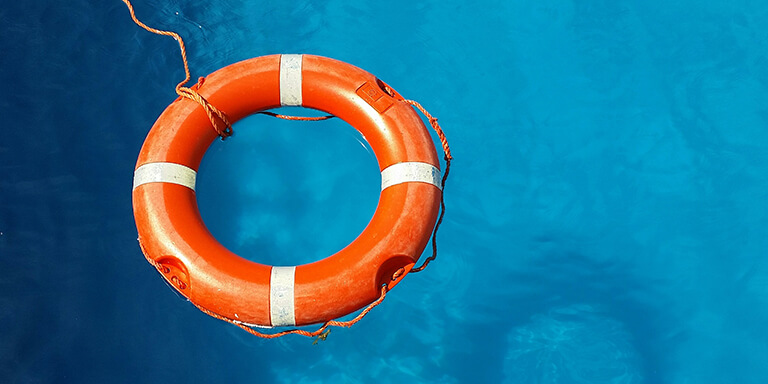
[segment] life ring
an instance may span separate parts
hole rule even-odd
[[[200,216],[194,191],[196,174],[205,151],[217,137],[203,109],[193,101],[181,97],[167,107],[151,129],[140,152],[135,170],[132,198],[140,245],[146,257],[175,288],[197,306],[230,321],[250,326],[298,326],[319,323],[347,315],[380,298],[382,286],[392,288],[410,271],[427,244],[438,215],[441,198],[439,161],[430,135],[418,114],[402,97],[371,74],[347,63],[313,55],[271,55],[247,60],[225,67],[209,75],[197,92],[225,113],[234,122],[257,112],[282,106],[300,106],[320,110],[341,118],[361,132],[375,153],[382,174],[382,189],[378,205],[372,219],[360,235],[341,251],[317,262],[295,266],[271,266],[249,261],[231,252],[216,240],[206,228]]]

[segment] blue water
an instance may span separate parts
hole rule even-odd
[[[136,28],[121,1],[5,1],[0,15],[0,383],[181,382],[321,383],[767,383],[768,375],[768,205],[768,3],[761,1],[495,1],[473,6],[470,2],[416,1],[367,2],[305,1],[296,2],[136,0],[137,13],[149,25],[177,31],[185,37],[195,77],[240,60],[272,53],[313,53],[346,61],[372,72],[441,119],[455,157],[446,193],[447,215],[439,236],[440,256],[425,272],[408,277],[374,310],[352,329],[334,329],[324,343],[293,336],[267,342],[205,315],[170,290],[140,253],[132,215],[131,186],[135,159],[150,125],[175,96],[173,88],[183,75],[175,41]],[[335,252],[359,234],[375,208],[379,181],[375,160],[360,135],[342,122],[290,123],[256,115],[235,125],[236,137],[213,145],[200,170],[198,196],[204,220],[225,245],[247,257],[267,263],[304,263]]]

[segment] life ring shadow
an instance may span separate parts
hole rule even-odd
[[[651,286],[664,283],[633,274],[627,264],[614,260],[597,260],[577,252],[549,252],[539,257],[527,269],[510,272],[503,280],[514,283],[518,290],[510,293],[506,300],[515,310],[515,317],[506,319],[504,326],[507,330],[511,327],[519,329],[531,325],[533,319],[550,316],[562,317],[562,313],[583,306],[594,316],[620,326],[626,335],[625,339],[637,357],[636,370],[645,382],[656,382],[664,379],[658,376],[675,362],[666,359],[669,343],[679,343],[679,333],[668,325],[678,323],[670,312],[661,310],[672,305],[671,300]]]

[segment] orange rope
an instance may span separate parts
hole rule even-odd
[[[257,113],[266,115],[286,120],[297,121],[318,121],[330,119],[336,117],[332,115],[328,115],[316,117],[310,117],[294,116],[284,115],[266,111],[257,112]]]
[[[292,329],[283,331],[273,334],[268,334],[262,333],[244,324],[225,317],[215,313],[203,307],[193,303],[199,310],[217,319],[222,320],[239,327],[252,335],[267,339],[271,339],[281,337],[290,334],[295,334],[310,337],[317,337],[320,339],[325,340],[329,332],[328,328],[332,326],[349,328],[360,320],[385,299],[387,292],[387,286],[383,285],[381,289],[381,294],[379,298],[370,304],[354,318],[348,321],[343,321],[331,320],[326,322],[319,328],[313,332],[299,329]]]
[[[174,32],[170,31],[159,30],[148,26],[139,20],[136,16],[132,5],[129,0],[122,0],[128,7],[131,17],[136,24],[146,30],[155,34],[169,36],[173,38],[178,42],[183,62],[185,73],[185,79],[177,85],[175,89],[177,94],[182,97],[190,99],[199,104],[205,111],[215,131],[224,139],[232,135],[233,131],[232,125],[224,112],[216,108],[194,89],[184,86],[191,78],[186,53],[186,49],[181,36]],[[306,117],[282,115],[270,112],[259,112],[259,113],[286,120],[303,121],[316,121],[329,119],[335,117],[331,115],[316,117]],[[204,77],[200,77],[197,84],[197,90],[201,87],[204,81]]]
[[[175,91],[180,96],[195,101],[204,109],[213,127],[223,140],[233,134],[232,125],[224,112],[216,108],[194,89],[184,86],[191,78],[183,39],[176,32],[160,30],[148,26],[136,18],[132,3],[128,0],[122,0],[128,8],[132,19],[137,25],[150,32],[160,35],[170,36],[178,42],[185,72],[185,79],[176,85]],[[259,332],[244,323],[228,318],[213,312],[193,302],[198,309],[212,317],[236,325],[251,334],[260,337],[270,339],[292,334],[296,334],[311,337],[316,337],[315,344],[319,340],[325,340],[330,331],[329,326],[350,327],[359,321],[384,300],[388,290],[387,285],[382,285],[379,299],[371,303],[354,318],[348,321],[329,320],[316,330],[312,332],[298,329],[291,329],[272,334],[267,334]],[[425,115],[440,139],[445,156],[446,166],[442,181],[443,191],[449,172],[452,158],[447,139],[437,120],[416,101],[397,98],[415,107]],[[409,272],[418,272],[423,270],[437,255],[436,236],[443,219],[445,211],[444,199],[441,195],[441,212],[432,235],[432,244],[433,252],[420,267],[414,268]],[[312,121],[326,120],[335,117],[331,115],[316,117],[289,116],[264,111],[259,113],[287,120]],[[145,257],[165,278],[164,271],[165,267],[148,257],[145,252]],[[393,281],[405,272],[401,268],[392,276]],[[204,77],[199,77],[196,89],[200,89],[204,82]],[[184,283],[170,282],[182,290],[186,287],[178,285]],[[387,87],[386,92],[392,97],[395,93]]]
[[[213,127],[223,140],[233,134],[232,125],[225,113],[218,109],[209,102],[195,90],[184,86],[191,78],[187,59],[185,46],[182,37],[175,32],[160,30],[148,26],[139,20],[136,16],[132,5],[129,0],[122,0],[128,8],[132,19],[137,25],[150,32],[155,34],[169,36],[173,38],[178,42],[183,62],[185,73],[185,79],[176,85],[175,91],[180,96],[194,101],[200,105],[205,111]],[[204,78],[201,77],[198,82],[198,89],[202,84]]]
[[[438,135],[442,145],[444,152],[446,161],[452,160],[450,149],[448,144],[446,136],[441,128],[438,123],[438,119],[434,117],[424,108],[416,101],[412,100],[403,99],[402,101],[415,107],[425,115],[429,121],[432,127]]]
[[[441,183],[441,189],[443,193],[441,193],[441,211],[433,231],[431,240],[432,248],[432,255],[427,258],[421,266],[412,268],[410,272],[415,273],[424,270],[428,265],[432,261],[437,257],[437,246],[436,239],[439,227],[442,223],[445,213],[444,190],[447,178],[449,174],[452,157],[446,136],[438,123],[438,119],[434,117],[416,101],[404,99],[402,101],[415,107],[428,119],[433,129],[437,134],[441,142],[444,153],[444,159],[446,164]]]

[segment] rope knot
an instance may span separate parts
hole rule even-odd
[[[177,85],[176,91],[179,96],[189,99],[199,104],[204,110],[215,131],[224,140],[233,134],[232,126],[226,114],[214,106],[194,89],[183,86],[184,82]],[[200,77],[198,81],[198,90],[204,81],[204,77]]]

